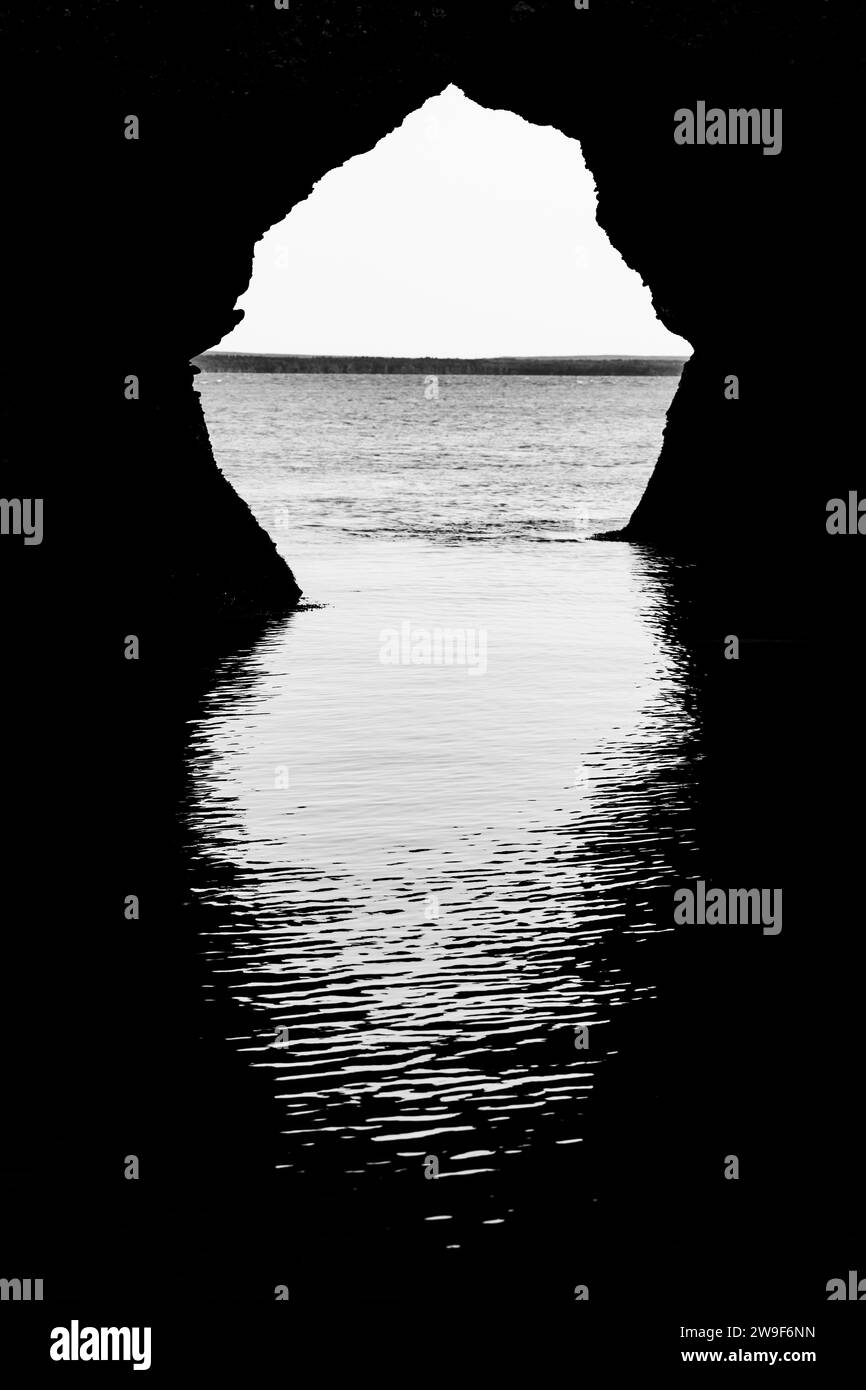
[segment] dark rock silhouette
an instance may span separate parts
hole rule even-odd
[[[333,3],[269,13],[245,9],[225,18],[213,9],[188,48],[156,53],[142,33],[141,139],[125,146],[114,191],[145,250],[126,288],[121,334],[131,369],[141,374],[142,475],[170,466],[171,512],[181,519],[194,510],[204,525],[176,527],[163,509],[163,546],[155,563],[149,522],[142,550],[150,601],[164,589],[167,611],[221,612],[225,605],[278,612],[297,597],[297,587],[242,503],[227,492],[209,455],[188,362],[217,344],[240,317],[233,306],[250,281],[254,243],[331,169],[370,148],[426,100],[453,82],[482,106],[505,109],[578,139],[599,191],[598,220],[622,255],[649,285],[658,317],[695,347],[670,414],[661,459],[624,536],[682,553],[725,551],[736,536],[738,562],[766,567],[765,550],[796,549],[799,574],[805,548],[822,546],[824,498],[848,483],[833,465],[819,487],[808,460],[827,435],[814,406],[844,363],[803,358],[805,312],[819,331],[822,306],[842,297],[847,228],[838,222],[837,260],[821,266],[821,303],[772,268],[793,234],[802,248],[804,280],[821,210],[802,195],[801,169],[825,167],[832,155],[818,122],[788,124],[783,154],[770,160],[757,148],[685,148],[673,141],[674,109],[718,81],[757,100],[772,85],[777,106],[792,67],[814,57],[827,30],[806,36],[785,7],[727,22],[714,10],[695,35],[693,11],[686,6],[644,7],[608,0],[584,13],[556,0],[529,6],[444,4],[434,11],[405,9],[395,2],[355,11]],[[730,373],[739,376],[740,400],[725,400],[724,383]],[[806,370],[796,421],[786,403]],[[125,109],[137,106],[128,86],[117,97]]]
[[[39,6],[38,80],[7,119],[12,197],[4,306],[20,288],[23,313],[6,329],[15,368],[3,394],[6,497],[46,496],[45,545],[2,549],[5,653],[11,686],[4,784],[13,815],[6,842],[4,1049],[16,1078],[5,1095],[5,1166],[16,1178],[4,1237],[8,1265],[63,1283],[77,1317],[88,1288],[124,1288],[112,1320],[144,1321],[173,1251],[214,1253],[221,1275],[200,1261],[182,1287],[184,1299],[243,1289],[269,1306],[292,1256],[293,1229],[274,1235],[263,1190],[269,1159],[265,1110],[250,1101],[249,1070],[222,1056],[223,1020],[199,1027],[202,947],[189,909],[180,826],[184,743],[213,675],[210,649],[262,636],[257,615],[243,640],[236,618],[291,610],[299,585],[212,460],[190,364],[232,328],[257,239],[333,167],[369,148],[445,85],[577,138],[598,185],[600,225],[650,287],[660,319],[694,346],[670,413],[661,458],[624,536],[671,552],[668,636],[688,662],[701,744],[696,813],[708,880],[785,886],[786,928],[779,940],[723,954],[709,935],[668,941],[670,967],[652,1032],[624,1045],[593,1161],[608,1188],[599,1247],[610,1252],[608,1286],[598,1272],[590,1306],[616,1308],[618,1356],[623,1326],[644,1351],[624,1300],[659,1301],[670,1323],[680,1318],[679,1291],[694,1289],[695,1316],[735,1322],[761,1310],[814,1323],[825,1280],[859,1261],[864,1227],[854,1199],[863,1158],[850,1075],[862,1045],[859,823],[847,809],[858,773],[861,538],[826,535],[826,499],[866,488],[857,407],[863,365],[839,340],[840,324],[862,322],[857,186],[861,34],[841,32],[838,10],[804,19],[797,5],[593,0],[585,13],[563,0],[440,0],[434,9],[394,1],[184,6],[157,0],[137,9],[95,0],[82,12]],[[676,147],[673,111],[699,99],[785,108],[785,150]],[[577,1231],[560,1280],[545,1259],[527,1260],[508,1280],[566,1302],[590,1259],[582,1244],[585,1191],[568,1193]],[[341,1289],[334,1324],[368,1283],[369,1245],[330,1259]],[[383,1273],[426,1309],[452,1286],[394,1262]],[[742,1150],[748,1181],[718,1182],[718,1155]],[[121,1181],[123,1154],[142,1156],[143,1183]],[[488,1282],[469,1280],[471,1298],[502,1314]],[[737,1298],[745,1279],[772,1292],[773,1304]],[[745,639],[739,664],[720,657],[726,632]],[[142,636],[141,662],[122,660],[125,633]],[[142,921],[123,921],[127,893],[141,893]],[[189,1095],[195,1092],[213,1125],[204,1137]],[[140,377],[140,400],[123,400],[125,374]],[[126,114],[140,116],[141,139],[124,141]],[[723,399],[727,375],[739,375],[740,400]]]

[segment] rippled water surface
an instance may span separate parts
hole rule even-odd
[[[603,1072],[614,1009],[639,1007],[654,981],[626,978],[619,949],[625,936],[653,941],[647,900],[693,843],[683,772],[691,730],[681,658],[665,637],[665,562],[631,546],[586,540],[587,530],[624,522],[642,491],[660,445],[675,378],[441,378],[439,399],[425,398],[423,377],[202,375],[198,380],[217,459],[291,563],[311,606],[272,626],[256,646],[225,658],[190,730],[188,828],[192,893],[210,909],[206,988],[229,996],[236,1009],[235,1045],[271,1074],[282,1112],[281,1168],[300,1176],[325,1163],[356,1183],[375,1173],[418,1173],[432,1156],[440,1167],[422,1219],[452,1220],[454,1178],[496,1196],[477,1205],[477,1223],[496,1226],[510,1220],[508,1176],[530,1150],[579,1144],[585,1136],[585,1100]],[[468,633],[467,663],[425,661],[422,634]]]

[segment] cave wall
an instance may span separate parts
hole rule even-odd
[[[828,453],[822,401],[826,383],[842,384],[848,363],[824,360],[816,348],[829,334],[824,315],[846,295],[846,259],[856,233],[846,214],[845,152],[832,137],[847,98],[839,63],[832,17],[804,30],[790,6],[658,5],[597,0],[584,12],[562,1],[468,5],[443,2],[432,8],[396,4],[191,7],[185,28],[172,32],[160,4],[147,6],[134,52],[127,43],[118,67],[106,6],[80,53],[112,96],[94,112],[90,135],[111,159],[110,195],[116,224],[130,229],[136,272],[126,283],[112,352],[142,378],[142,401],[118,414],[119,444],[130,461],[126,476],[158,479],[159,518],[131,499],[130,584],[146,573],[146,603],[161,599],[165,614],[245,609],[276,611],[297,599],[297,586],[246,507],[223,483],[205,441],[189,360],[219,342],[238,318],[233,305],[249,283],[255,242],[333,167],[370,148],[431,96],[453,81],[474,101],[556,127],[579,141],[599,192],[598,218],[614,245],[650,287],[658,317],[695,348],[670,415],[659,465],[624,534],[629,539],[724,562],[731,549],[766,572],[768,551],[822,549],[825,499],[854,483],[833,456],[819,471],[817,452]],[[757,148],[682,148],[673,143],[673,111],[700,99],[723,105],[781,106],[785,111],[782,154],[768,158]],[[123,141],[122,120],[131,111],[142,121],[140,141]],[[740,379],[740,401],[724,400],[723,381],[732,372]],[[821,250],[828,220],[833,227],[834,253]]]
[[[224,1084],[204,1085],[194,1057],[200,946],[182,908],[184,852],[176,811],[184,795],[182,750],[210,679],[185,678],[200,630],[235,613],[278,613],[296,602],[297,586],[272,544],[215,468],[189,362],[231,329],[258,238],[335,165],[369,148],[450,81],[483,105],[503,107],[577,137],[599,188],[599,222],[651,289],[658,315],[695,347],[671,411],[661,459],[625,534],[672,552],[670,626],[701,678],[695,700],[707,755],[701,797],[722,830],[715,882],[785,882],[792,919],[780,941],[788,954],[749,960],[750,997],[775,1001],[766,1021],[742,1003],[741,956],[722,959],[699,939],[681,969],[689,1013],[666,1053],[686,1057],[681,1106],[689,1132],[726,1144],[746,1105],[765,1118],[764,1151],[799,1222],[803,1183],[848,1197],[837,1171],[863,1157],[846,1131],[848,1059],[861,1043],[859,822],[846,808],[856,778],[857,654],[862,539],[826,537],[825,500],[864,486],[858,342],[861,313],[859,163],[860,18],[841,36],[834,9],[737,0],[593,0],[585,13],[563,0],[318,3],[117,3],[95,0],[66,10],[35,0],[28,8],[36,59],[0,92],[7,143],[6,363],[0,435],[5,497],[46,497],[44,546],[0,548],[4,595],[6,852],[3,1053],[15,1063],[4,1097],[8,1164],[17,1190],[4,1238],[9,1270],[41,1270],[39,1251],[56,1249],[59,1213],[92,1212],[97,1278],[121,1280],[129,1299],[109,1320],[139,1319],[151,1269],[164,1284],[165,1249],[178,1249],[178,1213],[220,1210],[228,1188],[221,1144],[189,1119],[191,1095],[225,1095]],[[748,150],[680,150],[672,144],[673,110],[697,101],[784,107],[784,152],[776,159]],[[774,675],[762,650],[736,664],[722,661],[719,635],[730,631],[801,639]],[[752,1211],[722,1242],[737,1250],[774,1247],[763,1212]],[[811,1271],[821,1280],[856,1260],[828,1226],[828,1254]],[[122,1155],[145,1154],[146,1183],[120,1181]],[[80,1241],[69,1245],[67,1289],[83,1289]],[[767,1037],[730,1036],[730,1003]],[[220,1241],[250,1224],[246,1188],[240,1215],[216,1224]],[[120,906],[130,891],[142,894],[143,921],[126,923]],[[641,1077],[647,1119],[655,1125],[656,1076]],[[664,1281],[627,1267],[623,1274],[641,1294]],[[221,1140],[247,1136],[228,1102]],[[622,1153],[633,1154],[645,1131],[626,1120]],[[142,661],[122,659],[126,633],[142,636]],[[742,399],[724,402],[722,379],[738,373]],[[140,115],[142,139],[123,141],[126,114]],[[125,374],[140,376],[141,400],[123,400]],[[825,1134],[824,1167],[816,1175],[813,1136]],[[825,1000],[817,1023],[803,1013]]]

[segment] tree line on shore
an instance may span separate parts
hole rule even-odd
[[[555,357],[435,358],[340,356],[228,353],[206,353],[192,359],[194,365],[206,372],[286,373],[373,373],[443,375],[448,374],[515,375],[679,375],[687,358],[677,357]]]

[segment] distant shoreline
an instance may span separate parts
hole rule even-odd
[[[670,356],[499,357],[465,359],[454,357],[384,357],[348,355],[321,356],[297,354],[221,353],[204,353],[191,360],[203,372],[343,374],[517,375],[639,375],[679,376],[688,357]]]

